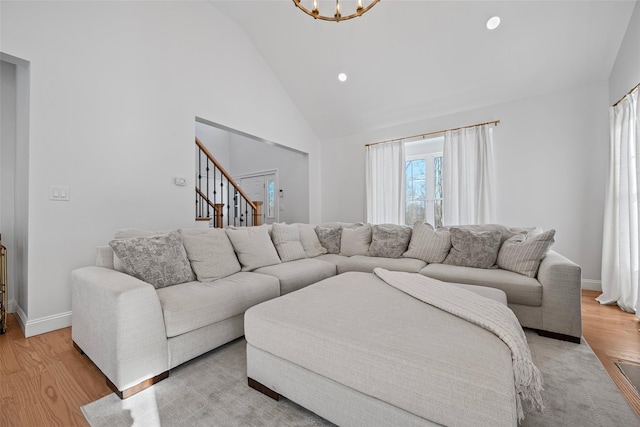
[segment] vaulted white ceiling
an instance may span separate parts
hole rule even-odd
[[[292,99],[321,138],[331,138],[400,124],[594,82],[607,81],[635,4],[635,0],[581,1],[416,1],[383,0],[362,17],[338,23],[315,20],[295,8],[291,0],[253,1],[214,1],[213,5],[242,27]],[[486,29],[486,21],[495,14],[501,16],[502,24],[493,32]],[[348,81],[342,84],[336,77],[340,71],[348,74]],[[336,2],[324,2],[320,4],[331,9]]]

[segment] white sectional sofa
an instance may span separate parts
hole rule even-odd
[[[72,338],[77,348],[85,353],[105,375],[110,386],[121,398],[125,398],[168,376],[169,370],[244,334],[244,313],[250,307],[345,272],[371,272],[377,267],[426,275],[443,281],[496,288],[506,293],[508,303],[523,327],[537,329],[542,334],[579,343],[581,333],[581,271],[579,266],[550,249],[554,232],[494,225],[468,226],[434,230],[428,225],[418,223],[413,227],[351,223],[327,223],[319,225],[299,224],[230,229],[187,229],[161,233],[137,230],[120,230],[108,247],[99,247],[96,265],[77,269],[72,272]]]

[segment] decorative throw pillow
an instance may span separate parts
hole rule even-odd
[[[315,229],[316,233],[321,244],[326,250],[328,254],[340,254],[340,248],[342,229],[341,227],[328,227],[316,226]]]
[[[468,230],[453,227],[450,230],[452,248],[443,263],[445,264],[489,269],[496,263],[496,261],[501,242],[501,232],[497,231],[475,232]]]
[[[116,240],[127,239],[137,237],[148,237],[164,235],[176,230],[157,231],[153,231],[135,228],[124,228],[119,230],[115,233],[114,238]],[[117,271],[124,272],[124,268],[120,259],[113,250],[113,259],[114,269]]]
[[[300,235],[300,239],[306,254],[308,258],[316,257],[327,253],[327,251],[321,244],[315,231],[315,226],[308,224],[301,224],[301,223],[296,225],[298,226]]]
[[[364,225],[354,228],[347,227],[347,228],[342,227],[340,249],[340,254],[344,256],[364,255],[368,255],[372,237],[372,229],[370,224],[364,224]]]
[[[248,227],[235,229],[227,228],[226,232],[232,244],[242,266],[241,271],[250,271],[260,267],[278,264],[282,262],[281,261],[269,235],[267,227],[259,226],[255,227]]]
[[[446,229],[441,229],[435,230],[429,223],[415,222],[412,234],[408,249],[403,255],[403,257],[414,258],[422,260],[428,263],[442,263],[448,255],[451,248],[451,244],[450,231]]]
[[[392,224],[373,225],[373,230],[372,241],[369,250],[369,255],[376,257],[400,258],[407,249],[411,238],[412,230],[410,227]]]
[[[186,252],[192,268],[197,277],[198,281],[205,282],[210,282],[230,275],[241,271],[241,267],[239,263],[231,243],[226,233],[223,229],[216,228],[196,229],[184,229],[180,230]]]
[[[306,253],[300,239],[300,235],[299,228],[295,225],[291,225],[274,223],[272,229],[272,239],[280,259],[284,262],[305,258],[307,257]]]
[[[526,234],[520,234],[513,237],[504,242],[498,254],[497,263],[500,268],[518,273],[530,277],[535,277],[537,273],[540,262],[546,255],[548,251],[554,242],[555,230],[552,229],[529,238]]]
[[[121,261],[124,271],[128,274],[153,285],[155,289],[195,280],[195,276],[192,270],[179,232],[174,231],[169,234],[149,237],[138,237],[127,239],[116,239],[109,242],[109,244]]]

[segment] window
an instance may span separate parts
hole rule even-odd
[[[270,177],[267,181],[267,218],[270,219],[275,218],[275,179]]]
[[[442,226],[442,151],[443,137],[405,143],[406,153],[405,169],[406,175],[405,225],[412,225],[417,221],[427,222],[437,228]]]

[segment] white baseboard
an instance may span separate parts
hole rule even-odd
[[[600,280],[584,279],[582,279],[582,289],[589,290],[598,291],[602,291],[602,287],[601,282]]]
[[[71,326],[71,311],[37,319],[29,320],[22,309],[15,300],[8,301],[8,312],[13,313],[21,329],[26,337],[29,337],[49,332],[66,327]]]
[[[71,326],[71,311],[63,313],[31,320],[27,320],[23,328],[25,337],[29,337],[49,332],[66,327]]]
[[[18,323],[24,334],[25,331],[25,325],[27,320],[27,316],[26,315],[20,306],[14,301],[14,308],[13,312]]]

